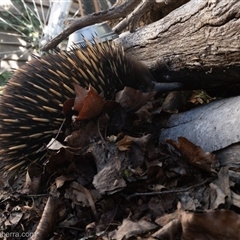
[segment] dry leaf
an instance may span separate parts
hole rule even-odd
[[[116,93],[116,98],[115,96],[116,102],[118,102],[126,111],[131,112],[129,111],[133,112],[136,111],[146,104],[149,100],[155,96],[156,92],[154,92],[144,93],[139,90],[134,89],[129,87],[125,87],[123,90]]]
[[[73,111],[74,101],[76,100],[73,98],[71,98],[67,100],[63,103],[63,112],[65,116],[66,116]]]
[[[9,215],[7,220],[6,220],[4,224],[12,229],[14,229],[14,227],[18,225],[21,220],[23,216],[23,212],[21,211],[21,207],[17,206],[19,207],[15,207],[15,209],[13,209]]]
[[[153,237],[157,239],[163,239],[172,240],[176,239],[176,237],[181,235],[181,224],[179,220],[177,219],[175,219],[165,225],[159,230],[153,234],[152,233],[152,237]]]
[[[25,182],[24,187],[22,190],[22,193],[27,194],[37,194],[39,191],[41,186],[42,180],[42,168],[38,165],[33,163],[29,165],[27,170]]]
[[[124,220],[122,224],[116,232],[114,237],[113,235],[113,239],[121,240],[122,239],[129,239],[129,238],[138,236],[150,231],[151,231],[157,228],[158,226],[154,224],[149,222],[142,219],[136,222],[134,222],[128,219],[124,219]]]
[[[120,151],[125,151],[129,150],[132,144],[133,143],[134,143],[140,147],[140,148],[145,150],[146,147],[150,140],[152,136],[150,133],[139,138],[133,137],[126,135],[125,134],[124,138],[117,142],[117,146]]]
[[[119,150],[121,151],[125,151],[129,150],[132,144],[133,137],[126,135],[125,135],[123,139],[122,139],[116,143]]]
[[[96,217],[97,217],[97,211],[95,205],[95,203],[93,199],[90,191],[86,188],[80,184],[76,182],[72,182],[71,186],[74,190],[73,192],[77,197],[78,202],[81,198],[82,197],[78,198],[81,194],[82,193],[86,197],[87,201]]]
[[[209,185],[211,189],[212,193],[211,191],[211,208],[213,209],[217,209],[220,205],[224,205],[226,202],[227,197],[225,193],[215,184],[214,183],[210,183]]]
[[[122,166],[116,166],[121,164],[118,162],[114,164],[116,165],[108,165],[105,167],[94,176],[93,182],[92,182],[95,188],[101,193],[105,193],[112,194],[117,192],[125,188],[126,186],[126,182],[120,173],[120,167]],[[119,160],[117,158],[117,160],[115,162]]]
[[[179,137],[178,139],[178,143],[173,140],[169,139],[165,142],[168,143],[172,145],[190,164],[194,166],[202,169],[209,172],[214,168],[218,166],[218,162],[215,155],[211,153],[207,152],[204,152],[202,148],[194,144],[187,139],[183,137]]]
[[[90,119],[99,115],[102,111],[106,104],[105,100],[100,96],[94,88],[90,86],[88,91],[87,90],[76,84],[74,84],[75,91],[76,93],[76,97],[74,103],[74,110],[78,111],[79,113],[76,119],[81,120]]]
[[[67,147],[54,138],[53,137],[47,145],[47,148],[48,150],[52,150],[56,151],[62,149],[60,148],[65,148]]]
[[[68,146],[74,147],[77,148],[83,148],[89,145],[92,141],[94,139],[98,137],[99,137],[98,127],[96,123],[93,121],[89,121],[81,127],[81,129],[74,131],[64,139],[64,142],[66,142]]]
[[[74,102],[74,110],[75,110],[79,112],[80,112],[84,104],[84,100],[88,93],[88,90],[87,90],[81,86],[75,83],[73,83],[74,89],[76,96]]]
[[[68,175],[62,175],[58,177],[55,179],[56,188],[61,188],[65,183],[66,182],[72,181],[74,180],[74,176]]]

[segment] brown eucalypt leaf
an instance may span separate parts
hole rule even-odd
[[[75,83],[73,83],[74,88],[76,96],[75,99],[68,99],[63,105],[63,111],[66,117],[71,111],[75,111],[78,112],[78,116],[74,119],[77,120],[82,120],[91,119],[99,115],[103,110],[109,103],[105,101],[103,97],[99,95],[95,89],[91,86],[90,85],[88,89],[86,89]]]
[[[124,87],[124,89],[123,90],[116,93],[116,95],[115,100],[128,112],[134,112],[136,111],[146,104],[149,100],[155,96],[156,92],[152,92],[144,93],[139,90],[134,89],[130,87]]]
[[[130,136],[126,135],[121,140],[117,142],[117,146],[120,151],[125,151],[129,150],[132,144],[132,141],[134,138]]]
[[[75,99],[69,99],[64,103],[63,107],[63,111],[66,116],[69,113],[74,110],[78,112],[78,116],[74,119],[78,120],[82,120],[91,119],[97,116],[104,111],[105,112],[111,111],[118,105],[119,105],[128,112],[134,112],[138,110],[148,102],[152,98],[155,96],[156,92],[143,93],[139,90],[134,89],[126,86],[123,90],[118,92],[115,97],[115,101],[106,101],[102,96],[98,94],[96,90],[90,85],[88,90],[75,83],[73,83],[74,88],[76,96]]]
[[[171,139],[166,140],[166,144],[167,143],[171,145],[184,157],[187,162],[194,166],[198,168],[200,168],[208,172],[212,172],[214,168],[218,167],[218,161],[215,155],[211,153],[207,152],[204,152],[202,148],[196,145],[187,139],[183,137],[179,137],[177,142]]]
[[[73,109],[79,112],[79,113],[76,119],[81,120],[90,119],[99,115],[102,111],[106,104],[106,102],[97,92],[92,86],[89,86],[89,89],[87,90],[80,86],[76,84],[74,84],[74,88],[75,90],[76,96]]]
[[[88,89],[83,88],[82,86],[78,85],[75,83],[73,83],[76,96],[75,98],[71,98],[65,101],[63,105],[63,112],[65,116],[72,115],[73,115],[73,112],[78,112],[78,116],[74,119],[77,120],[88,120],[93,118],[104,112],[110,112],[118,106],[120,106],[120,104],[114,101],[107,101],[90,85]]]

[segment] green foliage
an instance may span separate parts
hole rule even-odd
[[[4,86],[10,78],[12,76],[13,72],[7,71],[5,71],[1,73],[0,76],[0,86]]]
[[[13,73],[14,72],[7,71],[3,71],[5,72],[0,73],[0,95],[1,95],[4,88],[7,82],[11,77]]]

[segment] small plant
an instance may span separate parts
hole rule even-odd
[[[10,78],[12,76],[13,72],[9,71],[2,71],[4,72],[0,73],[0,94],[2,94],[2,91],[7,82]]]
[[[10,78],[12,76],[13,72],[9,71],[5,71],[1,73],[0,74],[0,86],[4,86]]]

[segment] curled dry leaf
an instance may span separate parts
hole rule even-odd
[[[187,139],[183,137],[179,137],[177,142],[171,139],[167,139],[166,142],[167,143],[171,144],[190,164],[194,166],[202,169],[206,171],[211,172],[214,168],[218,167],[218,161],[215,155],[211,153],[207,152],[204,152],[202,148],[194,144]]]
[[[79,112],[78,117],[77,115],[77,120],[81,120],[90,119],[99,115],[102,111],[106,104],[105,100],[102,98],[92,86],[89,86],[89,91],[84,88],[76,84],[74,84],[75,94],[76,92],[76,97],[74,103],[73,109]]]
[[[139,109],[146,104],[149,100],[155,96],[156,92],[152,92],[144,93],[139,90],[134,89],[129,87],[125,87],[122,91],[117,92],[116,95],[115,99],[126,111],[131,112],[137,111]]]
[[[87,235],[92,235],[96,233],[96,224],[97,223],[93,222],[89,224],[88,224],[85,229],[87,230],[85,231],[89,234]]]
[[[123,139],[122,139],[116,143],[119,150],[121,151],[125,151],[129,150],[132,144],[133,137],[126,135],[125,135]]]
[[[88,90],[79,85],[75,83],[73,83],[74,88],[76,96],[74,102],[74,110],[75,110],[79,112],[80,112],[83,107],[84,103],[84,100],[88,93]]]
[[[209,185],[211,189],[211,207],[212,209],[216,209],[221,205],[227,204],[226,203],[226,201],[227,197],[225,193],[224,193],[220,187],[213,183],[210,183]]]
[[[112,194],[117,192],[125,188],[126,186],[126,182],[121,173],[122,167],[122,163],[118,157],[117,156],[113,157],[113,161],[109,163],[101,170],[94,176],[93,182],[92,182],[94,186],[101,194],[105,193]]]
[[[52,151],[56,150],[55,151],[62,149],[60,148],[66,148],[66,146],[61,143],[57,140],[53,138],[52,138],[48,144],[47,145],[47,149],[50,150],[54,150]]]
[[[39,165],[35,164],[30,164],[28,167],[27,171],[26,176],[24,187],[22,190],[22,193],[27,194],[37,194],[39,191],[41,186],[42,180],[42,169]]]
[[[73,181],[74,179],[74,177],[70,175],[62,175],[60,176],[55,179],[56,188],[61,188],[65,183],[66,182]]]
[[[157,239],[167,239],[172,240],[176,239],[176,237],[181,235],[181,224],[179,220],[177,219],[175,219],[165,225],[159,230],[153,234],[152,233],[152,237],[156,238]]]
[[[66,145],[77,148],[83,148],[89,145],[92,141],[94,139],[99,136],[99,134],[98,127],[94,121],[88,121],[83,127],[78,130],[74,131],[63,140],[68,144]]]
[[[112,238],[110,239],[115,239],[119,240],[124,239],[130,239],[131,237],[135,237],[140,236],[157,228],[159,227],[156,224],[146,221],[142,219],[136,222],[134,222],[129,219],[124,219],[122,224],[117,231],[114,232]]]
[[[79,195],[81,200],[81,194],[79,193],[83,193],[87,200],[87,201],[91,208],[96,218],[97,218],[97,209],[96,211],[95,203],[93,199],[90,191],[86,188],[80,184],[76,182],[72,182],[71,186],[74,190],[75,188],[74,194],[76,194],[78,198]]]
[[[125,151],[129,150],[132,144],[133,143],[137,144],[139,147],[144,148],[146,147],[150,140],[152,136],[151,134],[148,134],[144,136],[139,138],[128,136],[130,135],[125,135],[124,138],[117,142],[117,146],[120,151]]]
[[[5,222],[6,226],[11,227],[9,228],[14,229],[20,222],[24,215],[23,211],[22,211],[20,206],[15,207],[9,214],[8,212],[8,220]],[[5,238],[0,238],[3,239]],[[4,233],[3,231],[2,233]]]
[[[155,222],[160,226],[164,226],[166,225],[175,219],[178,219],[178,213],[179,215],[178,211],[175,211],[175,212],[167,214],[160,216],[157,218],[156,218]]]
[[[74,110],[72,109],[74,104],[75,99],[73,98],[71,98],[67,100],[63,103],[63,112],[65,116],[66,116],[72,112]]]

